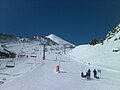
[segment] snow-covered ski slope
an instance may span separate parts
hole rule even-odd
[[[112,42],[108,42],[103,45],[99,44],[94,46],[88,45],[81,45],[77,47],[71,51],[69,52],[69,56],[70,55],[74,58],[76,58],[76,61],[88,64],[89,63],[92,65],[97,66],[108,69],[113,70],[120,71],[120,51],[116,52],[113,52],[113,50],[119,49],[120,45],[119,47],[119,42],[118,44],[114,44],[114,42],[110,43]]]
[[[14,44],[14,47],[11,46],[13,45],[9,45],[8,48],[17,53],[21,51],[25,53],[25,55],[26,55],[30,56],[28,58],[24,57],[25,58],[17,58],[13,60],[15,63],[15,68],[6,68],[5,66],[7,61],[12,60],[10,59],[0,59],[1,63],[0,70],[0,81],[4,82],[0,85],[0,90],[120,90],[120,75],[119,68],[115,67],[111,67],[112,63],[116,63],[114,62],[106,62],[105,60],[108,60],[107,56],[111,56],[108,58],[111,60],[114,58],[119,58],[118,56],[119,52],[115,53],[112,52],[112,47],[109,43],[104,45],[91,46],[87,45],[83,45],[79,46],[71,51],[66,55],[63,55],[62,52],[63,50],[57,48],[57,46],[46,46],[47,50],[46,55],[46,60],[42,61],[42,56],[43,46],[36,43],[30,44],[30,45],[26,43],[24,46],[20,44]],[[90,68],[91,70],[91,80],[87,80],[80,77],[80,73],[82,72],[86,73],[86,71]],[[102,71],[101,78],[99,79],[95,79],[93,78],[93,74],[92,72],[94,68],[97,69],[101,69]],[[56,66],[59,62],[60,64],[60,69],[61,73],[56,73]],[[36,53],[36,57],[31,57],[32,53]],[[35,51],[36,46],[40,50]],[[106,58],[100,62],[101,59]],[[104,54],[102,50],[105,50]],[[109,44],[109,51],[107,47],[108,47]],[[100,54],[101,51],[103,54]],[[87,64],[90,63],[90,65]],[[105,65],[109,64],[108,65],[108,66]],[[89,56],[92,55],[91,57]],[[101,62],[100,64],[98,63]]]

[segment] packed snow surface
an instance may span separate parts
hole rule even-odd
[[[19,52],[24,52],[25,55],[28,55],[28,59],[27,57],[17,57],[14,59],[0,59],[0,90],[120,90],[120,77],[119,62],[118,58],[120,58],[119,56],[120,52],[114,53],[112,51],[112,47],[110,44],[93,46],[87,45],[81,45],[70,51],[65,55],[63,54],[62,50],[57,48],[57,46],[46,46],[46,56],[45,60],[42,59],[43,55],[43,45],[39,45],[38,43],[29,44],[25,43],[23,47],[21,44],[17,43],[18,44],[14,44],[8,45],[8,49],[13,51],[19,54]],[[80,76],[81,72],[84,72],[84,75],[88,69],[91,69],[91,79],[89,80],[85,79]],[[101,77],[98,75],[101,79],[95,79],[93,76],[93,69],[101,69]],[[6,66],[6,62],[13,60],[15,64],[15,68],[8,68],[4,66]],[[58,63],[60,66],[60,73],[56,73],[56,67]],[[36,57],[31,57],[33,53],[36,53]],[[35,52],[35,48],[40,48],[36,51]]]

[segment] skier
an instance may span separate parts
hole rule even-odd
[[[84,77],[84,73],[82,71],[81,76],[82,77]]]
[[[93,70],[94,76],[95,79],[97,77],[97,73],[96,69]]]
[[[28,54],[26,57],[28,58]]]
[[[92,70],[88,69],[87,74],[87,79],[90,79],[91,77],[91,71]]]

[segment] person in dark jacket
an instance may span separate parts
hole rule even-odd
[[[87,74],[87,79],[90,79],[91,77],[91,71],[92,70],[88,69]]]
[[[97,77],[97,73],[96,69],[93,70],[94,76],[95,79]]]
[[[84,73],[82,71],[81,76],[82,77],[84,77]]]

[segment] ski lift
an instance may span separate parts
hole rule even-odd
[[[15,63],[13,61],[9,61],[6,63],[6,67],[13,68],[15,67]]]

